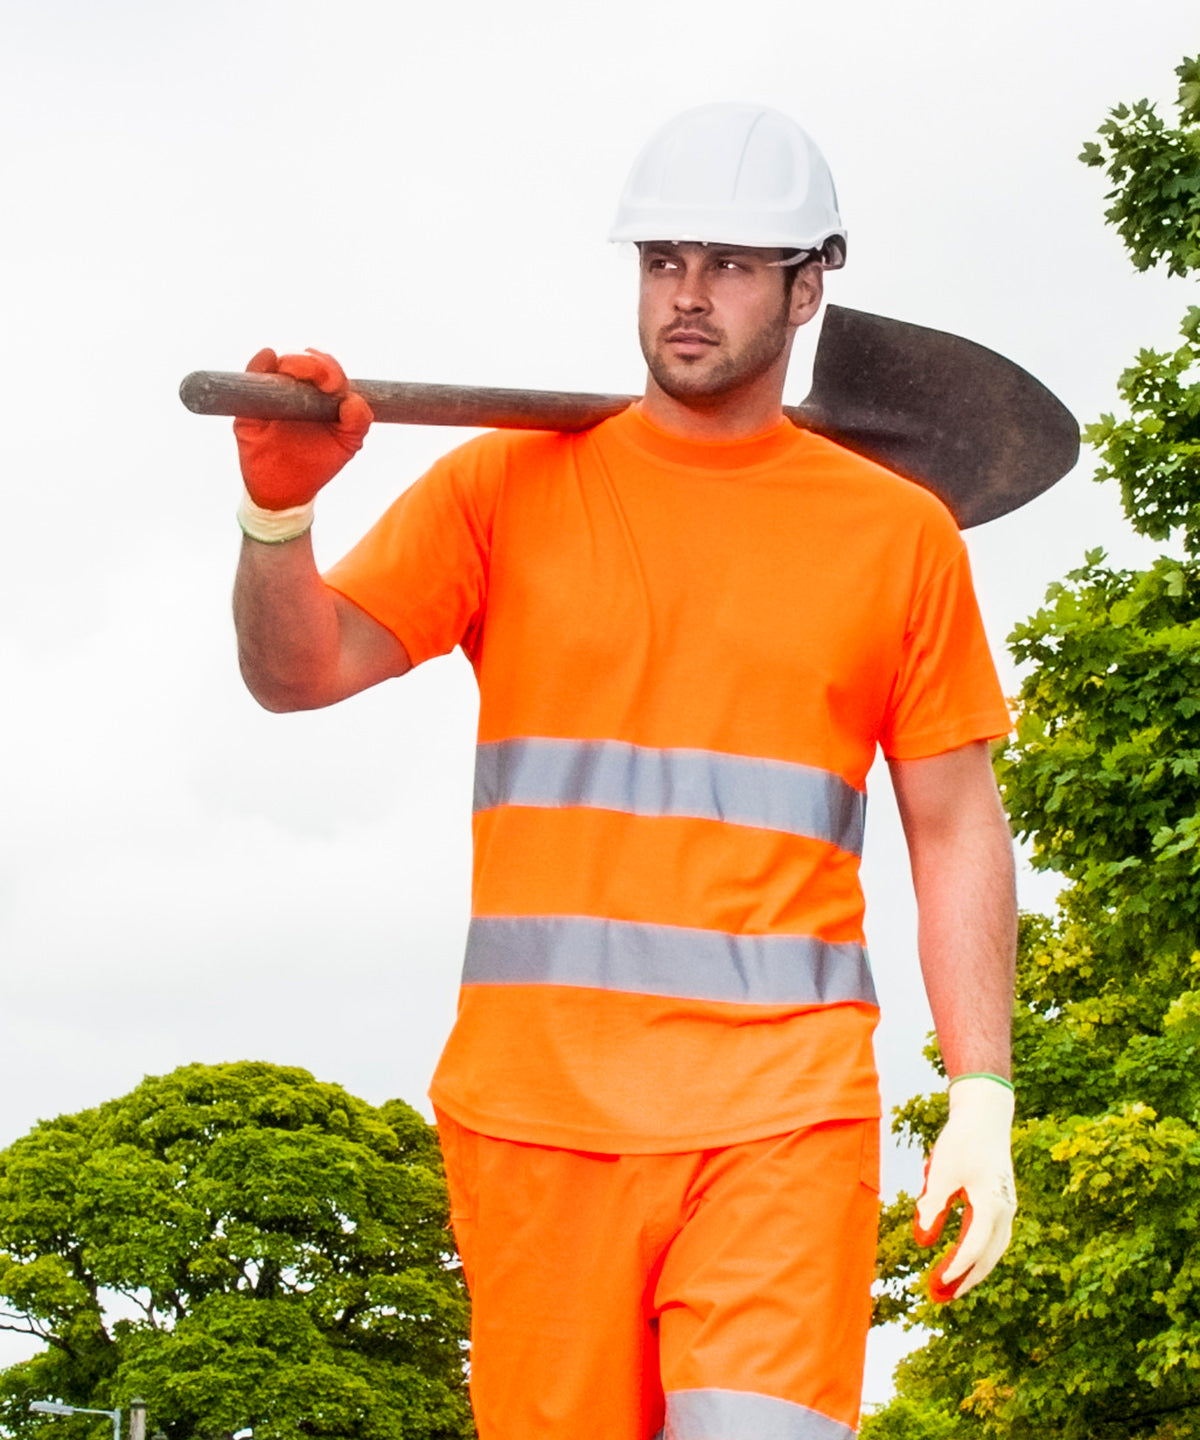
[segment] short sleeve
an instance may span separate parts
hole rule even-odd
[[[913,603],[879,744],[890,759],[913,759],[939,754],[979,739],[994,739],[1009,733],[1011,722],[982,625],[965,548],[959,539],[954,554],[921,589]]]
[[[371,530],[323,576],[327,584],[380,622],[401,641],[414,665],[462,646],[471,655],[481,627],[486,600],[492,520],[504,466],[484,436],[446,455],[397,499]]]

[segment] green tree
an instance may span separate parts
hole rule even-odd
[[[216,1066],[192,1065],[145,1081],[123,1099],[40,1124],[0,1156],[0,1323],[46,1342],[39,1354],[0,1373],[0,1420],[7,1434],[68,1440],[95,1433],[96,1420],[31,1417],[27,1403],[38,1397],[110,1410],[141,1394],[149,1404],[150,1424],[175,1440],[224,1435],[252,1425],[256,1439],[460,1440],[473,1434],[464,1380],[467,1299],[447,1229],[447,1200],[435,1132],[400,1100],[376,1109],[299,1069],[241,1062]]]
[[[1113,201],[1104,218],[1116,227],[1137,270],[1144,271],[1165,260],[1169,274],[1182,276],[1200,268],[1200,152],[1196,127],[1200,120],[1200,59],[1185,60],[1176,72],[1180,79],[1178,96],[1179,126],[1170,128],[1144,98],[1131,106],[1118,105],[1099,128],[1100,142],[1086,142],[1079,158],[1087,165],[1105,169],[1114,186],[1106,198]]]
[[[964,1433],[960,1417],[952,1410],[928,1398],[918,1399],[911,1395],[899,1395],[883,1410],[864,1416],[860,1432],[861,1440],[959,1440]]]
[[[878,1316],[926,1325],[933,1338],[900,1366],[898,1400],[870,1420],[872,1437],[1085,1437],[1089,1440],[1178,1440],[1200,1434],[1200,559],[1200,309],[1185,317],[1182,347],[1168,355],[1144,350],[1118,383],[1124,414],[1104,416],[1084,433],[1101,457],[1097,479],[1118,483],[1132,528],[1176,549],[1139,572],[1113,569],[1099,550],[1048,592],[1045,606],[1009,637],[1014,657],[1024,664],[1017,733],[998,763],[1006,803],[1036,866],[1059,873],[1066,886],[1055,917],[1024,916],[1019,945],[1015,1046],[1018,1110],[1014,1146],[1021,1201],[1011,1252],[986,1285],[951,1307],[932,1306],[922,1291],[927,1258],[910,1240],[911,1200],[902,1196],[885,1212]],[[1170,129],[1146,101],[1116,109],[1080,158],[1105,168],[1114,185],[1107,217],[1119,229],[1138,269],[1162,262],[1176,276],[1200,268],[1200,60],[1180,66],[1179,125]],[[896,1130],[924,1146],[931,1144],[944,1115],[944,1097],[918,1097],[898,1111]]]

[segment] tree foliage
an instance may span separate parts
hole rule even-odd
[[[226,1435],[252,1425],[257,1440],[322,1436],[385,1440],[453,1440],[472,1435],[463,1371],[467,1302],[447,1229],[447,1204],[436,1135],[417,1113],[397,1100],[376,1109],[299,1069],[246,1063],[184,1067],[99,1108],[41,1123],[0,1155],[0,1324],[42,1338],[45,1349],[0,1374],[0,1418],[8,1435],[26,1437],[52,1424],[54,1440],[94,1433],[95,1420],[43,1420],[27,1413],[34,1397],[111,1410],[140,1394],[148,1402],[150,1424],[174,1439]]]
[[[1104,168],[1115,188],[1105,197],[1113,202],[1104,217],[1117,228],[1136,269],[1142,272],[1165,260],[1169,274],[1181,276],[1200,268],[1200,102],[1200,57],[1184,61],[1176,71],[1180,81],[1178,100],[1180,125],[1170,128],[1147,100],[1118,105],[1099,128],[1100,142],[1086,142],[1079,158],[1089,166]]]
[[[1126,414],[1105,416],[1085,433],[1101,457],[1098,479],[1117,482],[1132,527],[1177,549],[1140,571],[1117,570],[1092,550],[1009,640],[1024,668],[1016,736],[1000,759],[999,773],[1015,831],[1028,842],[1034,866],[1058,872],[1066,885],[1056,915],[1022,918],[1014,1038],[1018,1104],[1014,1149],[1021,1201],[1011,1251],[987,1284],[949,1307],[934,1307],[922,1290],[927,1257],[910,1239],[911,1199],[902,1195],[884,1214],[878,1318],[922,1323],[933,1338],[900,1366],[898,1399],[868,1423],[865,1434],[918,1440],[1050,1436],[1097,1440],[1180,1440],[1200,1434],[1200,559],[1200,310],[1188,310],[1182,348],[1168,356],[1145,351],[1119,381]],[[1139,269],[1161,261],[1176,275],[1200,266],[1200,61],[1181,65],[1180,127],[1169,130],[1146,102],[1116,109],[1101,130],[1116,188],[1109,212]],[[932,1143],[944,1114],[943,1097],[918,1097],[898,1111],[896,1129],[924,1147]],[[1101,147],[1089,144],[1082,159],[1103,164]]]
[[[1181,326],[1184,343],[1173,352],[1140,351],[1136,363],[1121,375],[1117,390],[1128,411],[1121,420],[1109,413],[1084,430],[1084,438],[1098,450],[1101,462],[1096,479],[1118,481],[1125,511],[1136,531],[1161,542],[1177,532],[1188,555],[1195,555],[1200,545],[1200,309],[1190,307]]]

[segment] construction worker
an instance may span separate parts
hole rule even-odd
[[[480,683],[472,914],[458,1018],[431,1087],[447,1164],[453,1222],[473,1303],[471,1391],[481,1440],[838,1440],[857,1427],[878,1207],[879,1099],[871,1046],[878,1012],[864,945],[859,869],[865,778],[878,746],[888,759],[909,848],[919,911],[919,956],[950,1084],[950,1118],[934,1150],[915,1224],[932,1242],[955,1194],[969,1202],[972,1222],[934,1274],[934,1295],[946,1300],[981,1281],[1004,1250],[1011,1225],[1009,1037],[1015,921],[1011,841],[992,776],[988,745],[1009,723],[979,620],[962,541],[948,513],[925,490],[783,419],[780,403],[793,336],[821,306],[824,271],[842,266],[847,245],[828,168],[810,138],[788,118],[757,106],[716,105],[685,113],[652,139],[631,173],[612,236],[640,249],[639,332],[649,372],[642,401],[584,434],[495,432],[473,439],[438,462],[324,578],[316,572],[308,533],[315,494],[360,447],[372,416],[330,356],[257,354],[249,368],[290,374],[343,398],[337,423],[236,421],[246,494],[235,605],[242,672],[259,702],[274,711],[325,706],[461,645]]]

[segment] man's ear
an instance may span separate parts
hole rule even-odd
[[[812,319],[819,310],[823,295],[823,268],[819,262],[814,260],[800,266],[793,282],[789,311],[789,323],[799,326]]]

